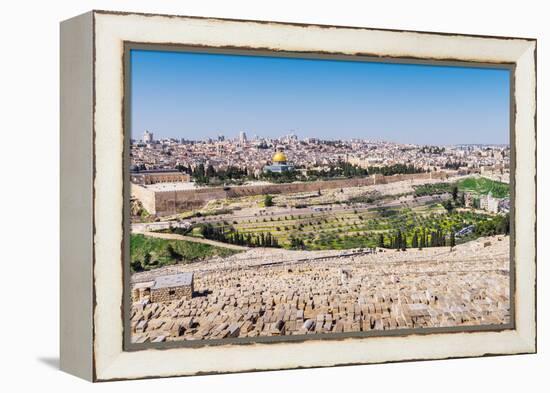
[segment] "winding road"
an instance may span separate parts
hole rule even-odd
[[[149,237],[172,240],[180,240],[197,243],[205,244],[218,247],[242,251],[248,250],[249,248],[242,246],[235,245],[216,241],[207,239],[181,235],[177,234],[164,233],[154,232],[139,232],[133,231],[133,233],[137,233],[142,234]]]

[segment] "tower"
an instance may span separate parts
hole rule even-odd
[[[143,135],[142,140],[145,143],[152,143],[154,140],[153,133],[150,132],[146,130]]]

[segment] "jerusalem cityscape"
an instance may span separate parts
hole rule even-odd
[[[365,131],[350,120],[349,130],[332,131],[327,122],[303,115],[304,107],[291,120],[272,115],[270,129],[221,127],[229,122],[238,123],[247,116],[228,118],[229,107],[240,108],[244,103],[225,100],[219,117],[197,114],[204,106],[200,93],[210,87],[216,94],[206,96],[213,101],[223,96],[218,87],[206,86],[204,81],[184,76],[180,66],[172,79],[158,71],[154,89],[163,84],[167,91],[182,83],[180,102],[168,113],[183,113],[160,133],[148,124],[164,124],[165,116],[155,114],[133,119],[129,156],[130,206],[130,308],[128,318],[132,344],[206,340],[319,335],[363,332],[370,335],[400,329],[503,327],[511,323],[510,294],[510,152],[507,123],[483,123],[488,132],[437,132],[427,130],[429,122],[422,118],[423,133]],[[135,96],[147,98],[131,108],[141,114],[155,107],[155,90],[140,80],[137,56]],[[473,103],[480,111],[470,120],[475,123],[487,118],[507,118],[507,112]],[[202,132],[170,132],[170,128],[192,122],[207,124]],[[472,128],[465,114],[441,111],[446,116],[456,116],[457,127]],[[250,70],[232,69],[224,63],[224,72],[234,72],[235,78],[252,78]],[[411,119],[399,115],[391,121],[409,130]],[[301,131],[301,118],[316,124],[314,131]],[[439,90],[440,79],[433,92],[453,100],[456,95]],[[450,81],[462,68],[444,70]],[[296,122],[299,126],[278,129],[278,125]],[[381,71],[373,68],[370,72],[402,72],[395,68]],[[359,108],[353,116],[364,117],[365,108]],[[256,90],[251,90],[250,106],[254,105]],[[452,89],[461,89],[463,74]],[[204,77],[219,75],[209,68]],[[275,82],[269,97],[277,95]],[[269,68],[271,59],[260,59]],[[441,97],[432,97],[434,107]]]
[[[453,326],[508,323],[509,313],[509,191],[509,148],[505,146],[465,146],[447,147],[402,145],[384,142],[299,140],[294,134],[272,140],[250,139],[242,132],[238,138],[201,141],[154,140],[150,132],[132,144],[132,239],[133,325],[135,342],[151,341],[364,331],[379,329]],[[183,297],[179,291],[189,287]]]

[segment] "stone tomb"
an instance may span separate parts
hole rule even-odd
[[[150,289],[150,298],[151,302],[163,302],[181,299],[191,299],[193,294],[193,272],[184,272],[186,273],[181,273],[157,277]]]

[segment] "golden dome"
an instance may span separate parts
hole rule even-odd
[[[280,151],[278,151],[273,155],[272,160],[275,163],[286,163],[287,159],[286,155],[282,152]]]

